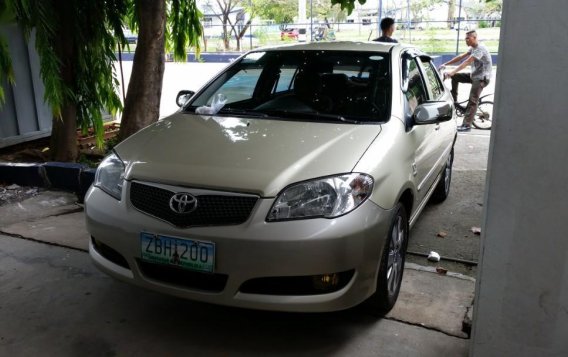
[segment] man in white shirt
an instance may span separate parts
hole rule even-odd
[[[458,131],[470,131],[474,116],[477,110],[478,102],[482,91],[489,83],[491,77],[492,65],[492,61],[490,53],[484,45],[478,42],[476,31],[467,31],[465,40],[469,48],[467,52],[461,55],[457,56],[440,66],[440,71],[447,65],[458,62],[462,62],[455,69],[445,74],[445,77],[450,77],[452,80],[452,87],[451,91],[454,102],[457,102],[457,94],[459,83],[472,83],[469,97],[469,101],[465,110],[464,122],[458,127]],[[469,65],[471,65],[471,73],[457,73]]]

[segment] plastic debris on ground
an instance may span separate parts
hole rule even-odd
[[[471,228],[471,232],[472,232],[476,235],[480,235],[481,233],[481,228],[477,227],[473,227]]]
[[[430,261],[435,262],[439,262],[441,258],[439,254],[437,252],[431,251],[428,256],[427,259]]]

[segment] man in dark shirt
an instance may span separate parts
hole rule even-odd
[[[395,29],[395,26],[394,19],[387,17],[383,19],[382,19],[380,23],[380,26],[382,35],[379,37],[373,40],[373,41],[382,42],[386,42],[397,43],[399,42],[391,37]]]

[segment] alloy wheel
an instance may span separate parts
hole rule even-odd
[[[400,215],[396,217],[396,221],[391,233],[388,258],[387,268],[388,294],[392,295],[396,294],[400,283],[404,261],[404,243],[406,234],[403,219]]]

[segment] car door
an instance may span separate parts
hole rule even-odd
[[[436,176],[434,169],[438,152],[439,142],[437,138],[437,132],[439,128],[438,124],[418,125],[413,125],[413,121],[412,116],[417,106],[428,100],[428,93],[425,80],[420,68],[419,60],[417,56],[407,51],[401,58],[403,62],[402,67],[407,68],[406,72],[408,85],[406,91],[403,90],[405,101],[405,113],[407,125],[407,134],[410,145],[414,148],[414,156],[412,164],[411,162],[415,185],[417,192],[416,196],[417,202],[421,202],[425,197]]]
[[[429,101],[444,101],[451,105],[453,100],[451,96],[445,88],[439,77],[434,65],[429,56],[421,56],[417,58],[424,77]],[[436,144],[435,157],[436,173],[442,169],[445,163],[453,142],[453,138],[455,131],[455,122],[451,121],[436,124],[435,131],[435,136],[432,138],[438,143]]]

